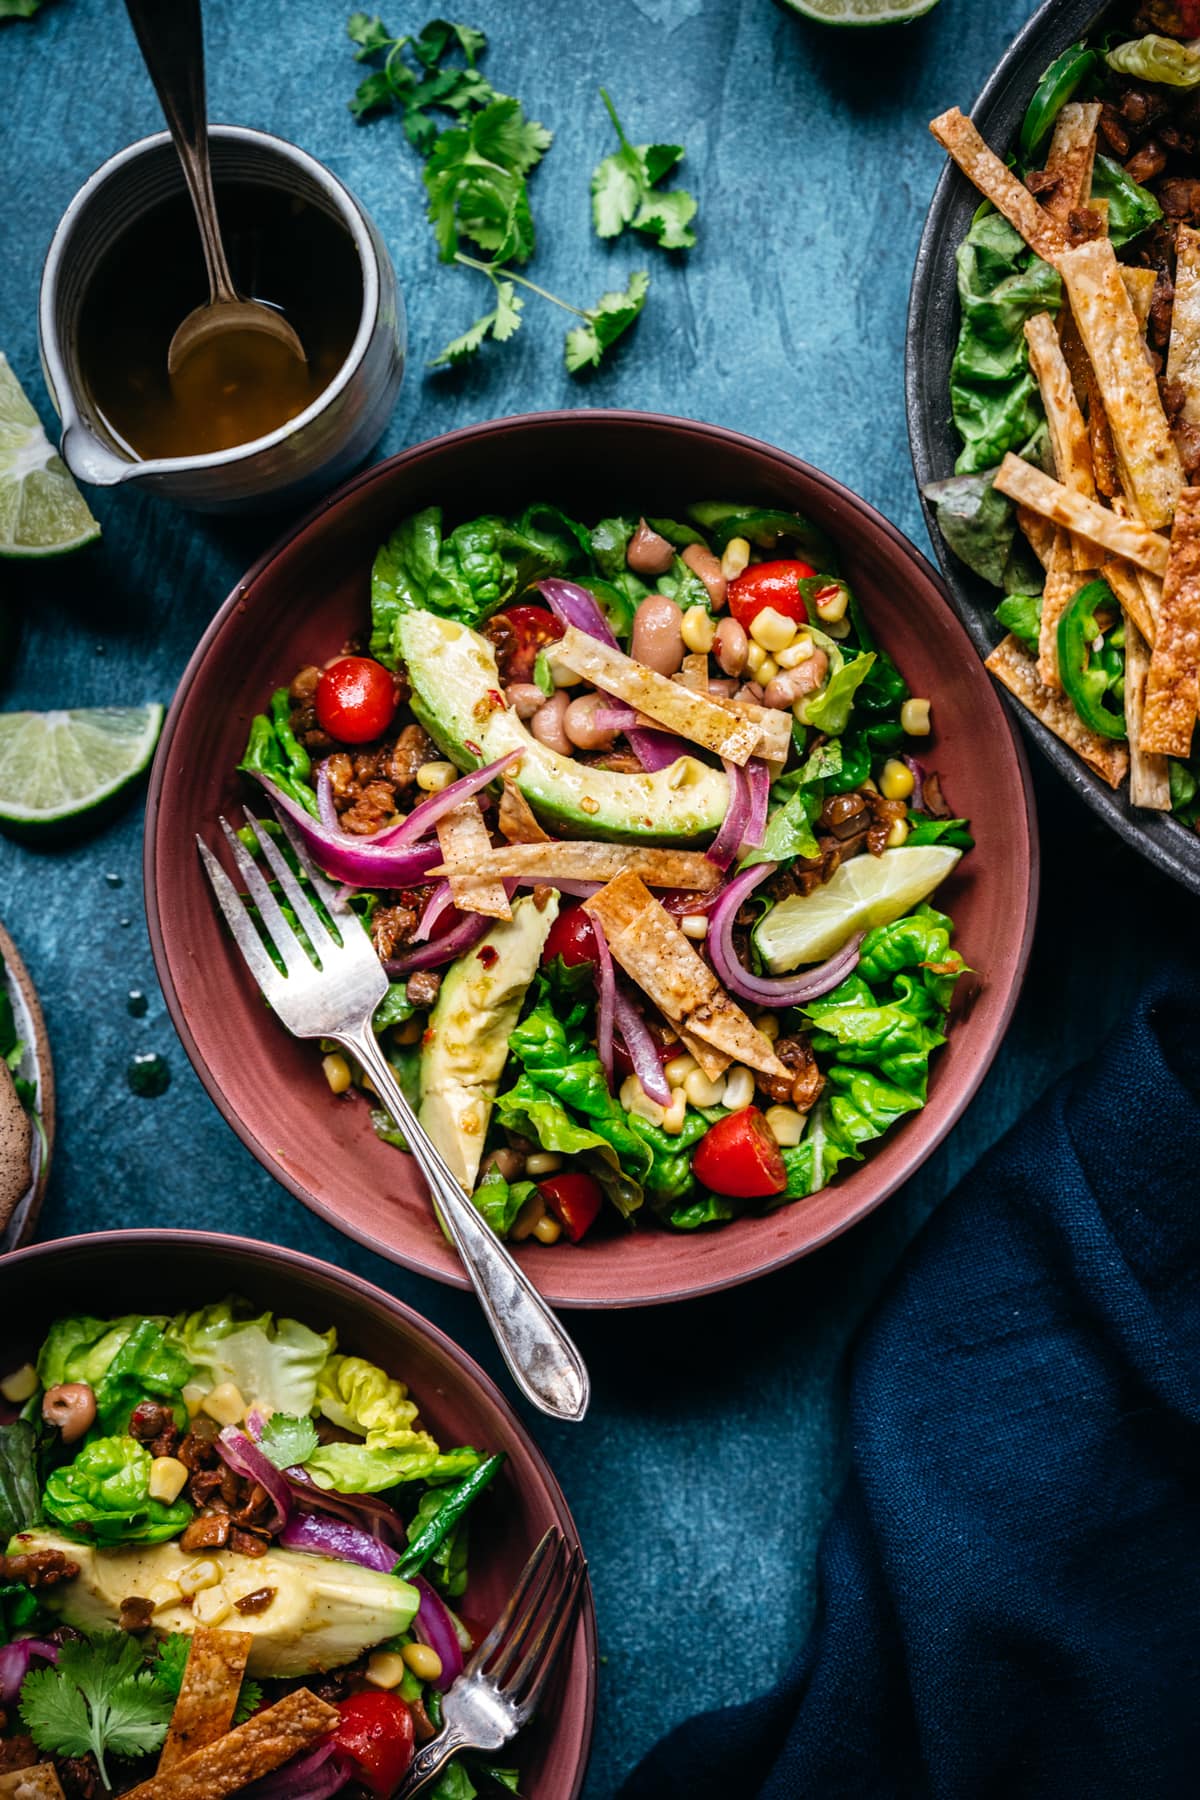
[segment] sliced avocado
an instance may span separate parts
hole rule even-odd
[[[517,748],[524,753],[512,776],[530,804],[564,833],[602,837],[610,840],[684,844],[718,831],[729,804],[727,775],[689,755],[652,774],[624,774],[587,766],[541,745],[503,699],[495,657],[487,640],[467,627],[429,612],[416,610],[401,614],[396,627],[398,649],[409,671],[413,711],[442,751],[462,769],[472,770]]]
[[[358,1658],[364,1651],[408,1629],[421,1601],[419,1591],[399,1577],[334,1559],[272,1547],[260,1558],[225,1550],[185,1552],[177,1542],[118,1548],[99,1548],[42,1530],[15,1535],[8,1547],[10,1555],[40,1550],[60,1550],[80,1566],[77,1578],[44,1590],[39,1597],[68,1624],[84,1631],[116,1627],[124,1600],[136,1596],[154,1601],[153,1630],[162,1634],[192,1632],[199,1621],[191,1606],[175,1598],[181,1574],[201,1560],[215,1562],[223,1572],[220,1586],[203,1590],[209,1622],[222,1623],[253,1636],[247,1671],[257,1677],[280,1678],[302,1676],[339,1667]],[[272,1597],[262,1611],[239,1612],[237,1600],[272,1589]],[[222,1595],[232,1608],[224,1620],[213,1610]]]
[[[474,1188],[491,1111],[508,1052],[508,1042],[559,906],[553,893],[539,911],[531,896],[514,902],[512,920],[498,922],[477,945],[464,953],[446,974],[424,1035],[421,1055],[419,1119],[468,1194]]]

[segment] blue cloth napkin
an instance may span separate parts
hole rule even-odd
[[[622,1800],[824,1800],[937,1796],[941,1800],[1166,1800],[1200,1794],[1200,975],[1175,965],[1153,980],[1134,1015],[1096,1059],[1056,1086],[965,1180],[914,1242],[856,1346],[851,1372],[852,1470],[820,1549],[818,1614],[806,1646],[779,1686],[751,1703],[688,1722],[659,1743],[624,1786]],[[746,1636],[752,1641],[754,1610],[772,1605],[764,1594],[748,1597]]]

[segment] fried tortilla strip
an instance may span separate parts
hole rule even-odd
[[[1115,450],[1094,371],[1085,351],[1068,304],[1064,302],[1059,315],[1060,338],[1064,356],[1071,373],[1077,399],[1086,417],[1091,451],[1093,472],[1097,492],[1109,498],[1119,490]]]
[[[703,853],[592,841],[573,840],[491,847],[480,853],[473,866],[481,877],[502,878],[536,877],[551,886],[558,879],[605,882],[627,870],[636,874],[649,886],[706,893],[715,890],[723,880],[720,871]],[[451,864],[430,869],[430,877],[452,874]]]
[[[1152,810],[1170,811],[1171,803],[1168,761],[1167,757],[1146,752],[1141,745],[1145,688],[1150,662],[1150,650],[1132,615],[1126,613],[1124,705],[1130,750],[1130,801],[1132,805]]]
[[[1124,611],[1148,644],[1153,644],[1157,631],[1157,615],[1138,576],[1142,573],[1120,559],[1111,559],[1101,564],[1100,574],[1120,601]],[[1154,582],[1155,578],[1147,577],[1147,582]]]
[[[1094,567],[1082,570],[1076,568],[1070,536],[1060,528],[1045,580],[1039,633],[1038,670],[1039,679],[1052,690],[1062,691],[1058,661],[1057,638],[1058,624],[1071,599],[1095,574]]]
[[[638,876],[627,871],[614,879],[583,904],[603,930],[613,958],[677,1028],[737,1060],[770,1075],[787,1074],[767,1039],[727,994],[713,972]]]
[[[1044,569],[1048,568],[1057,536],[1057,528],[1050,522],[1028,508],[1018,505],[1016,509],[1017,522],[1037,559]]]
[[[496,879],[480,878],[477,873],[493,847],[477,802],[473,797],[468,797],[438,819],[435,827],[444,862],[441,867],[448,875],[454,902],[459,909],[501,919],[511,919],[512,913],[502,882]]]
[[[997,490],[1095,545],[1160,575],[1165,573],[1170,546],[1167,539],[1135,519],[1126,519],[1100,505],[1070,491],[1035,467],[1010,453],[1004,459],[993,483]]]
[[[1170,547],[1170,558],[1165,576],[1156,637],[1147,680],[1140,745],[1144,752],[1188,757],[1200,698],[1200,487],[1187,487],[1180,495]]]
[[[697,694],[707,696],[709,691],[708,662],[707,656],[696,653],[685,655],[678,675],[674,678],[678,684]]]
[[[1063,106],[1056,121],[1046,164],[1046,173],[1057,177],[1057,185],[1045,201],[1045,211],[1065,229],[1071,212],[1089,204],[1097,142],[1096,136],[1101,110],[1100,103],[1070,102]]]
[[[1200,427],[1200,232],[1185,225],[1179,225],[1176,237],[1177,261],[1167,371],[1168,380],[1179,385],[1185,396],[1179,415],[1181,423]]]
[[[790,743],[790,715],[765,708],[762,723],[732,713],[709,697],[696,694],[571,626],[556,646],[555,658],[605,692],[616,696],[659,724],[743,767],[753,755],[779,756],[781,742]]]
[[[204,1748],[128,1791],[124,1800],[220,1800],[270,1773],[325,1736],[339,1724],[339,1710],[301,1687]]]
[[[1149,320],[1150,308],[1158,278],[1157,271],[1153,269],[1135,268],[1121,263],[1120,272],[1140,333],[1144,340]]]
[[[37,1763],[0,1775],[0,1795],[5,1800],[64,1800],[63,1790],[52,1762],[46,1761]]]
[[[733,1061],[732,1057],[714,1049],[685,1030],[680,1030],[679,1037],[683,1049],[694,1057],[702,1072],[708,1080],[715,1081],[728,1070]]]
[[[1073,314],[1098,383],[1122,475],[1122,487],[1143,521],[1154,529],[1170,523],[1184,482],[1183,466],[1168,425],[1153,371],[1144,351],[1144,342],[1111,244],[1107,239],[1086,243],[1064,252],[1058,260]]]
[[[498,809],[497,820],[499,831],[511,843],[539,843],[549,841],[549,835],[541,826],[522,792],[506,773]]]
[[[1054,693],[1039,680],[1035,661],[1012,634],[1008,634],[986,659],[985,666],[1036,718],[1073,750],[1113,789],[1117,788],[1128,770],[1129,758],[1125,745],[1091,732],[1083,723],[1065,695]]]
[[[253,1638],[249,1632],[231,1632],[199,1626],[194,1630],[180,1690],[157,1768],[160,1776],[190,1755],[201,1750],[227,1733],[231,1728]]]
[[[1049,431],[1052,454],[1057,478],[1064,486],[1092,500],[1096,494],[1089,437],[1054,321],[1049,313],[1040,313],[1027,320],[1024,329],[1032,369],[1038,382]],[[1080,539],[1070,541],[1074,568],[1084,570],[1094,567],[1095,555],[1091,547]]]
[[[1038,255],[1054,264],[1068,245],[1063,227],[1044,210],[1025,186],[987,145],[972,122],[956,107],[935,118],[930,125],[931,132],[968,178],[1004,216]]]

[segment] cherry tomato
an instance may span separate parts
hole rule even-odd
[[[575,967],[587,963],[595,965],[598,961],[595,931],[591,918],[581,904],[561,911],[550,928],[541,958],[542,966],[548,966],[559,956],[567,967]]]
[[[716,1193],[739,1198],[765,1197],[782,1192],[786,1186],[786,1168],[779,1148],[758,1109],[752,1106],[725,1117],[714,1124],[700,1141],[693,1156],[693,1172],[697,1180]]]
[[[334,1744],[355,1762],[359,1781],[382,1800],[394,1790],[408,1769],[414,1755],[414,1728],[410,1708],[396,1695],[388,1690],[365,1689],[338,1703],[341,1719],[333,1734]]]
[[[518,604],[504,609],[497,617],[507,622],[514,635],[504,658],[504,676],[506,683],[526,683],[532,681],[537,652],[548,644],[558,641],[564,635],[565,626],[558,617],[543,607],[527,604]]]
[[[383,735],[391,724],[398,708],[394,678],[380,663],[366,657],[344,657],[323,671],[316,692],[316,715],[321,729],[339,741],[352,744],[367,743]]]
[[[808,622],[809,616],[797,584],[799,579],[812,577],[816,572],[812,566],[801,560],[777,560],[752,565],[728,584],[728,605],[732,615],[746,630],[759,612],[769,607],[800,625]]]
[[[578,1242],[595,1221],[602,1204],[602,1191],[593,1176],[580,1172],[568,1172],[548,1177],[538,1183],[538,1191],[558,1220],[572,1242]]]

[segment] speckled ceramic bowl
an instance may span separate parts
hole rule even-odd
[[[466,1606],[472,1619],[486,1623],[498,1614],[534,1546],[549,1527],[558,1526],[572,1544],[579,1538],[559,1486],[539,1450],[487,1375],[443,1333],[383,1291],[321,1262],[289,1250],[211,1233],[152,1230],[88,1234],[37,1245],[0,1261],[0,1316],[5,1320],[2,1362],[9,1369],[32,1356],[53,1318],[74,1313],[135,1314],[195,1308],[232,1294],[321,1330],[336,1327],[340,1348],[381,1364],[409,1386],[429,1430],[444,1445],[468,1443],[506,1453],[508,1461],[481,1504],[472,1539],[471,1580]],[[586,1772],[594,1720],[597,1658],[591,1591],[587,1589],[572,1643],[554,1674],[538,1717],[512,1748],[526,1800],[577,1800]]]
[[[918,693],[933,695],[936,730],[930,752],[956,811],[970,817],[978,844],[941,892],[959,927],[958,942],[977,975],[958,1001],[949,1043],[934,1059],[928,1106],[890,1134],[862,1166],[815,1197],[708,1232],[680,1235],[653,1228],[517,1250],[548,1297],[564,1306],[630,1306],[677,1299],[730,1286],[786,1264],[854,1224],[905,1180],[948,1132],[981,1082],[1005,1030],[1023,977],[1035,912],[1037,862],[1027,768],[1003,708],[928,564],[886,520],[838,483],[786,453],[717,427],[633,413],[577,411],[494,421],[413,448],[356,477],[270,551],[239,583],[211,624],[182,679],[159,745],[149,793],[144,873],[151,940],[164,993],[187,1052],[219,1109],[267,1169],[314,1210],[374,1250],[438,1279],[466,1284],[434,1221],[414,1164],[374,1137],[365,1104],[330,1094],[314,1046],[291,1039],[270,1015],[221,925],[195,850],[195,833],[217,842],[217,814],[237,811],[243,792],[236,770],[252,715],[303,663],[326,660],[367,618],[370,567],[377,545],[403,515],[435,502],[459,517],[545,498],[593,517],[626,505],[668,515],[696,498],[727,497],[780,505],[808,514],[831,535],[876,634]]]

